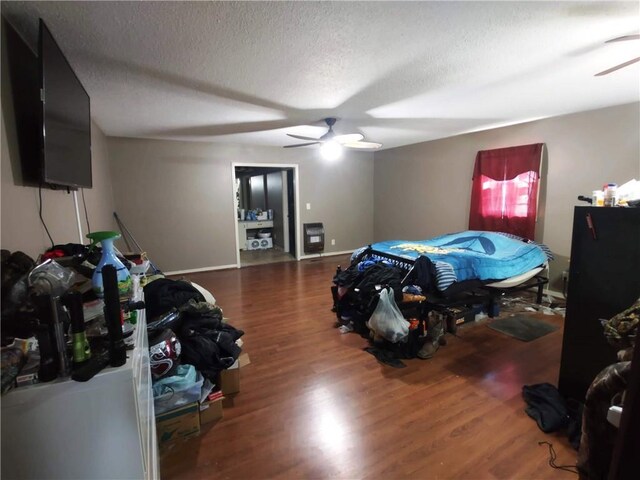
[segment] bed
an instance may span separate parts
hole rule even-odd
[[[372,265],[387,265],[400,274],[400,282],[396,281],[393,290],[410,288],[413,293],[417,292],[426,297],[421,310],[422,316],[432,309],[443,312],[453,320],[463,319],[480,310],[486,310],[491,317],[499,313],[498,298],[508,292],[537,288],[537,302],[541,304],[544,285],[548,283],[546,272],[548,263],[553,257],[549,249],[544,245],[507,234],[481,231],[464,231],[419,241],[394,240],[376,243],[356,250],[351,257],[351,264],[345,272],[336,274],[333,287],[334,307],[340,318],[340,312],[357,310],[366,315],[371,306],[370,297],[360,292],[356,281],[344,282],[344,278],[354,277],[357,271],[363,277]],[[401,301],[403,295],[396,292],[396,299]]]

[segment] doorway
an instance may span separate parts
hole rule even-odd
[[[232,163],[233,197],[234,212],[237,259],[237,267],[298,260],[300,251],[299,238],[298,177],[298,165],[255,163],[257,164]]]

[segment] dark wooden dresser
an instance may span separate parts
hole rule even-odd
[[[616,353],[604,337],[600,319],[608,319],[632,305],[640,296],[640,208],[575,207],[574,216],[566,313],[558,388],[565,397],[583,401],[587,390],[595,376],[605,367],[617,361]]]

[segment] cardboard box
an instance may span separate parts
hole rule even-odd
[[[250,359],[248,353],[242,353],[239,357],[238,359],[239,367],[242,368],[247,365],[250,364]]]
[[[233,365],[228,369],[221,371],[221,388],[223,395],[228,395],[240,392],[240,372],[241,368],[251,363],[248,353],[242,353]]]
[[[159,448],[163,451],[176,444],[197,436],[200,434],[200,421],[199,406],[198,402],[194,402],[169,411],[156,416],[156,428]]]
[[[218,421],[223,417],[223,411],[222,398],[212,401],[207,400],[200,404],[200,424],[203,425]]]
[[[221,388],[223,395],[227,395],[236,393],[240,391],[240,369],[239,362],[237,359],[234,364],[229,368],[221,371]]]

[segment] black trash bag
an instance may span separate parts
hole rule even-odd
[[[207,301],[200,292],[188,282],[177,280],[173,280],[164,278],[153,281],[144,287],[144,293],[147,316],[152,319],[161,315],[167,312],[173,308],[177,308],[188,302],[191,299],[201,302]]]

